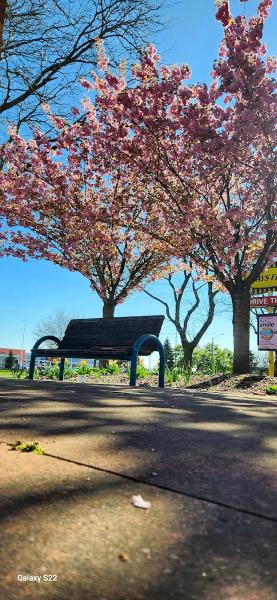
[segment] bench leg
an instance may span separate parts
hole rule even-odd
[[[63,381],[64,377],[65,360],[65,358],[61,358],[60,365],[59,377],[59,381]]]
[[[160,351],[160,355],[159,374],[159,386],[160,388],[164,388],[165,372],[165,360],[164,353]]]
[[[33,380],[34,376],[35,365],[36,355],[34,352],[31,352],[31,356],[29,370],[29,377],[28,375],[29,380]]]
[[[130,380],[129,385],[135,387],[136,385],[136,377],[137,359],[137,353],[133,350],[131,358],[130,378]]]

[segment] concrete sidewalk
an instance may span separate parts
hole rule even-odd
[[[37,382],[2,380],[0,384],[0,502],[1,524],[0,597],[12,600],[16,598],[60,600],[74,599],[105,600],[200,600],[277,600],[277,446],[276,425],[277,403],[267,398],[232,397],[202,392],[102,386],[49,382]],[[9,444],[18,439],[40,441],[48,455],[41,456],[12,452]],[[133,494],[140,494],[153,505],[149,511],[134,508],[130,502]],[[57,581],[43,581],[45,575],[57,575]],[[18,576],[29,575],[29,581],[18,581]],[[30,576],[42,577],[40,581],[30,581]]]

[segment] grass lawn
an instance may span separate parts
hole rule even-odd
[[[6,369],[4,370],[0,370],[0,378],[13,378],[13,376],[12,371]]]

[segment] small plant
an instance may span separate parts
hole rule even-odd
[[[40,443],[36,441],[26,442],[26,443],[19,440],[12,444],[12,450],[20,451],[25,452],[31,452],[35,454],[40,454],[40,455],[45,453],[44,449],[40,446]]]
[[[79,375],[90,375],[92,371],[92,367],[89,367],[86,360],[82,360],[81,362],[80,360],[80,365],[77,367],[76,372]]]
[[[166,369],[165,374],[165,379],[167,384],[170,385],[179,381],[181,377],[181,371],[183,370],[177,367],[172,368],[174,369]]]
[[[57,379],[59,376],[60,367],[59,363],[55,362],[55,364],[47,364],[45,365],[41,368],[36,368],[35,371],[35,378],[45,378],[53,380]],[[70,366],[67,361],[65,362],[64,377],[65,379],[69,379],[75,376],[76,375],[76,371],[72,368]]]
[[[173,376],[172,371],[169,370],[171,369],[166,369],[165,374],[165,381],[167,385],[172,385],[173,383]]]
[[[166,369],[165,374],[165,379],[167,384],[170,385],[177,382],[181,380],[183,380],[186,385],[190,384],[190,380],[192,375],[192,366],[185,368],[177,367],[172,368],[174,369]]]
[[[13,369],[12,372],[14,378],[21,379],[26,379],[28,375],[25,369]]]
[[[91,373],[90,373],[92,377],[99,378],[100,378],[102,373],[102,369],[101,369],[98,367],[92,367],[91,369]]]
[[[34,372],[34,379],[40,379],[41,372],[39,368],[35,367]]]
[[[265,392],[266,390],[266,394],[271,395],[276,395],[277,393],[277,385],[272,385],[267,387],[266,386]]]
[[[49,379],[54,379],[58,378],[59,374],[59,368],[58,364],[54,364],[56,365],[45,365],[40,371],[40,375]]]
[[[144,365],[138,364],[137,366],[136,373],[137,377],[145,379],[143,378],[145,378],[149,377],[150,373],[149,372]]]
[[[113,360],[110,360],[108,364],[105,368],[107,374],[109,374],[116,375],[120,373],[120,366],[119,366],[117,361]]]
[[[188,385],[190,382],[192,376],[193,370],[192,372],[192,367],[191,365],[181,370],[182,371],[181,376],[183,379],[185,384]]]
[[[70,379],[74,377],[76,375],[76,371],[72,368],[69,365],[65,364],[64,374],[64,378],[66,379]]]
[[[150,375],[149,371],[141,364],[138,364],[136,370],[136,377],[139,378],[143,379],[149,377]],[[130,366],[128,366],[128,372],[127,370],[128,378],[130,375]]]

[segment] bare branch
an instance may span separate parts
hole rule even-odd
[[[31,123],[49,126],[41,105],[51,101],[53,111],[67,117],[68,97],[74,98],[75,87],[81,75],[85,77],[97,63],[95,40],[100,39],[104,40],[107,53],[113,65],[117,64],[125,57],[137,56],[137,49],[147,43],[150,34],[161,29],[161,12],[163,0],[135,0],[123,2],[119,0],[64,0],[60,2],[56,0],[9,0],[0,0],[0,112],[3,124],[8,121],[18,123],[18,128],[24,123],[29,122],[27,115],[32,115]]]

